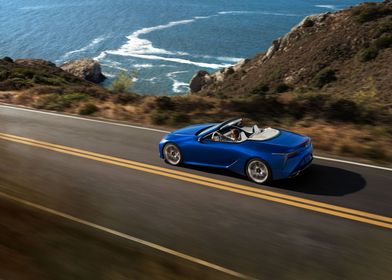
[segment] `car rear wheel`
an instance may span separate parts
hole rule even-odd
[[[248,178],[253,181],[259,184],[265,183],[270,180],[271,174],[271,173],[266,163],[259,159],[253,159],[248,162],[246,169],[246,173]]]
[[[182,160],[182,156],[181,152],[178,147],[174,144],[169,143],[164,146],[163,154],[164,152],[164,157],[166,161],[167,162],[172,165],[178,165],[180,164]]]

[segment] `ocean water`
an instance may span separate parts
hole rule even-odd
[[[60,64],[68,60],[83,58],[94,58],[102,64],[104,73],[109,79],[105,82],[107,86],[119,71],[135,70],[137,74],[135,81],[134,90],[139,93],[177,95],[188,91],[188,83],[194,73],[201,69],[211,72],[266,50],[273,40],[283,35],[307,15],[337,10],[362,2],[353,0],[172,0],[0,0],[0,56],[10,56],[14,58],[42,58]]]

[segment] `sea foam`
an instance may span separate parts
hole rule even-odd
[[[154,47],[151,41],[139,37],[142,35],[161,30],[170,28],[175,26],[189,24],[199,20],[205,19],[218,15],[214,15],[206,16],[198,16],[188,19],[177,21],[172,21],[166,24],[157,25],[157,26],[143,28],[138,30],[127,36],[127,42],[115,50],[107,50],[100,53],[95,59],[101,61],[106,58],[107,54],[140,58],[150,60],[159,60],[183,64],[195,65],[196,66],[206,68],[216,69],[228,66],[230,64],[224,64],[200,62],[194,61],[190,59],[180,58],[178,57],[193,56],[187,52],[177,51],[171,51],[160,48]],[[224,57],[218,57],[217,60],[235,62],[241,59]],[[213,57],[204,56],[204,58],[211,58]]]
[[[338,8],[334,5],[313,5],[316,7],[329,9],[334,10],[335,10]]]
[[[100,43],[105,40],[105,36],[101,36],[94,39],[87,45],[79,49],[73,50],[68,52],[63,55],[59,61],[63,61],[67,59],[73,55],[78,53],[82,53],[94,48],[94,47]]]
[[[189,71],[174,71],[176,72],[171,72],[166,75],[173,83],[172,85],[172,89],[174,93],[181,93],[189,91],[189,87],[188,83],[183,82],[176,79],[177,74],[186,73]]]

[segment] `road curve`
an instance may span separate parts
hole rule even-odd
[[[181,167],[170,167],[160,160],[157,153],[157,144],[165,132],[99,122],[92,122],[0,106],[0,191],[48,208],[127,234],[241,274],[257,278],[264,278],[278,275],[284,278],[312,277],[322,274],[343,278],[364,279],[371,274],[373,279],[380,279],[391,274],[392,243],[391,232],[388,228],[344,217],[345,210],[364,213],[365,218],[382,217],[378,221],[389,223],[392,215],[392,171],[323,160],[315,160],[314,164],[304,175],[292,180],[276,182],[270,186],[259,186],[233,174],[212,169]],[[127,167],[49,149],[53,144],[61,146],[63,150],[72,149],[94,153],[94,157],[111,156],[110,161],[118,162],[118,158],[146,165],[145,170]],[[334,215],[276,201],[271,196],[288,201],[298,201],[302,204],[316,203],[318,208],[335,207],[333,211],[344,214]],[[216,184],[229,188],[245,187],[252,193],[258,192],[268,197],[258,197],[230,190],[208,186]],[[42,147],[31,145],[32,141],[40,141]],[[151,172],[158,168],[162,174]],[[176,178],[168,175],[173,174],[182,178]]]

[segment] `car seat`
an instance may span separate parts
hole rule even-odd
[[[239,141],[244,141],[248,138],[245,133],[246,132],[241,132],[240,134]]]
[[[261,132],[260,128],[256,125],[254,125],[253,128],[253,134],[256,134]]]

